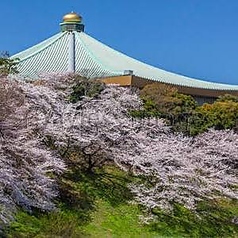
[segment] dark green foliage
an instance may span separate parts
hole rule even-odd
[[[9,54],[6,52],[0,54],[0,76],[5,76],[9,74],[14,74],[18,73],[17,66],[19,59],[11,59],[9,58]]]
[[[217,130],[232,129],[238,129],[238,102],[235,102],[235,97],[231,95],[226,95],[225,99],[222,97],[220,98],[212,104],[208,104],[206,103],[198,107],[190,113],[186,115],[187,116],[178,120],[177,127],[175,127],[175,124],[171,124],[176,131],[184,132],[186,134],[193,136],[208,130],[209,128],[213,128]]]
[[[219,96],[217,100],[215,101],[218,102],[226,102],[230,101],[238,103],[238,96],[231,95],[229,94],[224,94],[226,95]]]
[[[203,117],[203,127],[208,128],[212,127],[218,130],[227,129],[231,129],[237,127],[238,119],[238,103],[231,100],[225,101],[220,101],[220,99],[219,98],[217,102],[216,100],[213,104],[205,104],[198,108],[197,107],[197,112],[201,114]]]
[[[198,134],[207,131],[210,127],[218,130],[227,129],[233,129],[238,130],[238,97],[233,95],[226,94],[220,97],[212,104],[208,104],[206,103],[199,107],[191,96],[178,93],[176,89],[170,86],[156,83],[148,85],[141,91],[141,97],[144,103],[144,108],[141,110],[132,111],[130,116],[140,118],[157,117],[164,118],[173,131],[177,132],[181,132],[186,135],[194,136]]]
[[[98,80],[82,78],[83,77],[79,76],[76,75],[74,79],[75,82],[73,87],[72,88],[73,91],[70,96],[70,100],[72,103],[76,103],[78,101],[82,100],[82,98],[86,96],[89,97],[95,97],[100,94],[100,93],[105,87],[104,83]]]
[[[147,99],[143,99],[143,109],[139,110],[132,110],[130,113],[131,116],[137,118],[141,118],[141,119],[145,118],[156,117],[162,117],[162,113],[161,112],[157,110],[155,102],[154,103],[151,99],[145,100]]]
[[[131,116],[139,118],[153,117],[157,117],[164,118],[168,125],[172,126],[172,130],[182,132],[185,134],[189,134],[190,135],[196,131],[191,127],[191,123],[188,122],[193,120],[191,118],[195,119],[196,116],[194,114],[197,104],[193,98],[189,95],[185,95],[180,93],[178,93],[177,89],[173,87],[168,85],[155,83],[148,85],[141,91],[140,95],[144,103],[144,107],[142,110],[132,111]]]
[[[150,84],[146,86],[142,89],[140,93],[141,97],[145,102],[145,104],[149,103],[149,106],[152,102],[153,104],[153,109],[155,109],[160,112],[163,117],[167,117],[169,115],[175,115],[183,113],[188,113],[195,109],[197,105],[195,101],[191,96],[178,93],[177,89],[171,86],[163,84],[155,83],[154,84]]]

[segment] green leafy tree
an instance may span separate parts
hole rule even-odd
[[[214,128],[219,130],[224,129],[231,129],[237,127],[238,117],[238,103],[231,100],[226,101],[222,101],[218,100],[212,104],[205,104],[198,108],[198,112],[202,114],[203,116],[203,128],[209,128],[214,127]]]
[[[70,96],[70,101],[73,103],[75,103],[81,100],[85,97],[95,97],[100,94],[100,92],[104,90],[106,85],[98,80],[88,79],[82,77],[78,75],[75,75],[74,77],[74,81],[75,81],[74,85],[72,88],[73,91]]]
[[[156,109],[156,111],[160,112],[161,116],[166,118],[170,115],[175,116],[175,117],[179,114],[184,113],[188,113],[192,111],[196,107],[196,103],[194,99],[189,95],[185,95],[180,93],[179,94],[177,89],[171,86],[165,84],[153,83],[155,84],[150,84],[146,86],[142,89],[140,94],[145,103],[145,109],[149,103],[149,105],[153,104],[153,109]]]
[[[173,130],[182,132],[186,134],[190,134],[189,122],[190,118],[193,114],[197,106],[196,102],[192,96],[179,93],[177,89],[169,85],[164,84],[160,83],[153,83],[155,84],[150,84],[146,86],[141,90],[140,95],[144,103],[144,106],[142,110],[132,111],[131,114],[132,116],[141,118],[152,117],[160,117],[166,119],[169,125],[172,126]]]
[[[141,110],[131,112],[131,116],[143,118],[148,117],[160,117],[165,118],[174,131],[182,132],[182,133],[193,136],[203,132],[211,128],[218,130],[227,129],[238,129],[238,96],[226,94],[221,96],[212,104],[206,103],[199,107],[192,96],[179,93],[175,87],[163,84],[155,83],[146,86],[141,90],[140,95],[144,103],[144,108]]]
[[[17,65],[19,61],[19,59],[12,59],[9,57],[9,53],[7,52],[2,52],[4,53],[0,53],[0,76],[5,76],[9,74],[14,74],[18,73],[17,66]]]
[[[225,102],[230,101],[238,103],[238,96],[233,95],[229,94],[224,94],[226,95],[219,96],[217,100],[215,101],[218,102]]]

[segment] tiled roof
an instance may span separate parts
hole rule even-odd
[[[125,70],[132,70],[134,75],[150,80],[181,86],[217,90],[238,91],[238,86],[225,84],[216,83],[195,79],[173,73],[148,65],[125,55],[111,48],[91,37],[85,33],[74,31],[75,39],[75,72],[90,78],[123,75]],[[68,66],[68,52],[69,32],[61,32],[37,45],[11,57],[14,58],[20,58],[18,69],[23,77],[38,78],[40,73],[63,72],[67,72]]]

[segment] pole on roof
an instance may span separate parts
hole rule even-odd
[[[69,32],[68,35],[69,33],[68,52],[68,72],[70,73],[74,73],[75,71],[75,36],[74,32]]]

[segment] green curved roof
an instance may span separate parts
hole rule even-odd
[[[152,66],[139,61],[117,51],[96,40],[83,32],[74,31],[75,45],[75,72],[90,78],[114,76],[124,74],[125,70],[132,70],[134,75],[147,79],[174,85],[215,90],[238,91],[238,85],[232,85],[216,83],[191,78],[166,71]],[[41,73],[65,73],[68,69],[69,36],[73,33],[67,32],[68,31],[59,33],[48,39],[24,51],[12,56],[12,58],[20,58],[18,69],[22,77],[38,78]]]

